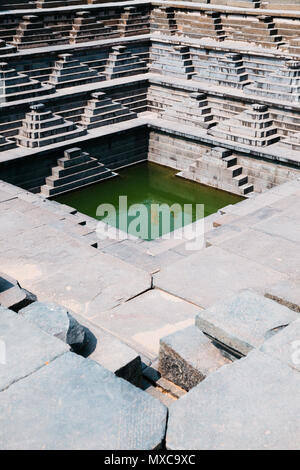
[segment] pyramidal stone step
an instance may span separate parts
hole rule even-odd
[[[16,31],[16,33],[13,39],[13,45],[17,47],[18,49],[36,47],[43,47],[68,43],[68,38],[61,37],[61,33],[56,33],[49,27],[44,25],[43,21],[40,21],[39,16],[35,15],[27,15],[23,17],[23,21],[19,25]]]
[[[45,95],[51,93],[55,91],[54,85],[44,84],[43,85],[38,81],[30,78],[26,75],[18,72],[14,69],[9,66],[6,62],[0,62],[0,103],[11,101],[19,100],[28,98]]]
[[[25,118],[22,123],[22,126],[16,139],[18,145],[30,148],[41,147],[76,138],[86,134],[86,129],[77,126],[72,122],[64,120],[61,116],[53,114],[51,110],[47,110],[44,104],[39,104],[30,106],[30,112],[26,114]]]
[[[118,29],[120,36],[129,36],[139,34],[144,34],[149,33],[150,29],[150,23],[149,16],[137,10],[136,6],[131,6],[127,7],[124,7],[120,20]]]
[[[56,61],[52,72],[49,78],[49,83],[57,88],[55,89],[63,88],[71,86],[76,86],[91,83],[99,82],[105,80],[105,76],[102,74],[100,74],[95,70],[82,63],[71,54],[62,54],[58,56],[58,60]]]
[[[177,26],[175,16],[175,9],[172,7],[167,7],[161,6],[154,9],[152,13],[151,32],[155,33],[168,35],[172,35],[176,34],[177,30]]]
[[[248,78],[248,75],[244,66],[242,56],[236,53],[230,53],[223,57],[218,57],[213,61],[201,61],[200,66],[197,70],[197,74],[193,75],[194,80],[204,81],[223,86],[228,86],[238,88],[242,88],[251,83]]]
[[[97,20],[95,16],[92,16],[89,11],[80,11],[77,12],[72,25],[72,29],[70,32],[70,43],[78,43],[87,41],[91,41],[99,39],[111,38],[120,36],[116,29],[113,25],[107,25],[102,21]]]
[[[211,108],[208,104],[207,95],[203,93],[191,93],[188,97],[181,102],[175,104],[170,108],[165,111],[164,116],[166,119],[181,123],[186,125],[205,128],[208,129],[217,124],[215,123]]]
[[[277,100],[279,99],[294,102],[300,102],[300,61],[287,60],[285,63],[284,67],[279,69],[265,77],[257,77],[254,83],[245,87],[245,92]]]
[[[158,43],[154,41],[152,47],[152,51],[153,61],[151,65],[151,73],[166,74],[175,77],[186,79],[190,79],[194,76],[195,72],[191,56],[189,46],[175,45],[176,44],[168,45]]]
[[[92,93],[92,98],[93,99],[89,100],[84,112],[81,123],[85,128],[89,129],[96,128],[102,126],[114,124],[119,122],[128,120],[133,119],[137,117],[136,113],[132,111],[118,102],[114,101],[110,98],[103,92]]]
[[[124,77],[133,75],[146,73],[148,70],[146,62],[142,60],[137,56],[132,53],[126,46],[112,46],[112,51],[109,55],[106,66],[104,74],[107,79],[112,79]]]
[[[250,108],[235,116],[227,120],[223,121],[213,128],[208,131],[209,134],[214,136],[223,140],[229,140],[238,143],[248,145],[261,147],[273,144],[279,140],[279,136],[268,111],[268,106],[257,104],[253,104]]]
[[[92,158],[87,152],[83,152],[80,148],[72,148],[64,151],[64,157],[57,160],[58,166],[52,169],[52,176],[46,177],[46,184],[41,187],[41,193],[48,197],[60,194],[110,178],[117,176],[117,174],[106,167],[95,158]]]

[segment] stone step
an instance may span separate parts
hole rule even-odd
[[[107,169],[106,171],[93,176],[87,177],[82,180],[72,182],[67,184],[63,186],[55,187],[43,186],[41,189],[41,193],[48,197],[64,193],[82,187],[110,178],[118,176],[110,170]]]
[[[74,173],[69,174],[66,176],[60,176],[58,177],[54,176],[50,176],[46,178],[46,185],[52,188],[64,186],[68,184],[72,183],[78,180],[83,180],[106,172],[108,170],[102,165],[101,167],[96,161],[96,165],[94,165],[90,168],[79,171],[75,173],[76,170],[74,168]],[[87,166],[88,168],[88,163]]]

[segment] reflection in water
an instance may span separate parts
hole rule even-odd
[[[148,235],[143,237],[151,240],[151,230],[159,236],[180,226],[184,225],[181,209],[186,204],[193,204],[193,209],[191,215],[192,222],[201,216],[196,214],[196,204],[204,204],[204,216],[212,214],[222,207],[241,201],[244,198],[176,177],[178,171],[152,163],[146,162],[119,171],[119,176],[110,180],[104,181],[79,190],[56,197],[56,201],[72,206],[79,211],[92,217],[103,219],[103,217],[96,217],[96,212],[99,205],[106,203],[112,204],[116,208],[117,221],[115,222],[113,217],[105,218],[106,223],[119,227],[122,216],[129,224],[135,220],[138,225],[137,212],[132,215],[128,215],[126,207],[119,207],[119,196],[127,196],[127,207],[137,204],[143,204],[146,209],[143,208],[142,212],[146,211],[143,217],[147,217]],[[152,204],[166,204],[170,206],[176,203],[175,210],[171,214],[170,227],[163,226],[158,208],[149,209]],[[190,222],[188,216],[186,222]]]

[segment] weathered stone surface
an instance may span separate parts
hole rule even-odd
[[[0,306],[0,339],[5,346],[6,356],[5,364],[0,364],[0,391],[8,387],[15,382],[31,374],[56,358],[68,351],[69,347],[57,339],[50,336],[15,313]]]
[[[159,342],[160,338],[194,323],[195,316],[198,312],[197,307],[175,297],[155,289],[147,292],[127,302],[120,306],[106,312],[100,313],[93,318],[93,322],[125,340],[133,348],[151,358],[157,358],[159,350]]]
[[[71,353],[67,353],[29,377],[14,385],[0,395],[0,414],[1,418],[0,449],[51,449],[84,450],[93,449],[120,450],[142,449],[149,450],[160,445],[164,437],[166,422],[166,408],[147,394],[114,375],[94,362]]]
[[[298,318],[296,313],[283,306],[252,291],[243,291],[236,295],[230,296],[221,301],[204,311],[199,312],[196,318],[196,326],[205,333],[220,342],[243,355],[247,355],[253,348],[257,348],[261,346],[263,342],[275,334],[281,329]]]
[[[169,449],[225,450],[229,449],[238,450],[294,450],[300,448],[300,421],[299,417],[300,401],[299,389],[300,385],[300,374],[296,371],[269,356],[254,350],[248,357],[220,369],[214,373],[170,407],[166,444]]]
[[[265,295],[270,298],[282,304],[295,311],[300,313],[300,284],[296,282],[292,282],[288,280],[282,281],[266,289]]]
[[[186,390],[189,390],[207,377],[208,375],[229,362],[202,332],[196,326],[191,326],[182,330],[176,332],[160,340],[159,365],[159,370],[163,376]]]
[[[83,327],[79,324],[70,311],[63,307],[54,303],[44,302],[34,302],[34,303],[23,309],[19,312],[25,319],[34,324],[49,334],[56,337],[71,346],[74,350],[78,351],[84,346],[85,340],[85,332]]]
[[[225,296],[244,289],[251,288],[261,291],[265,288],[285,278],[283,274],[262,265],[257,262],[249,260],[243,256],[230,253],[219,247],[210,247],[204,250],[161,270],[162,271],[154,276],[154,285],[164,290],[184,299],[192,302],[202,307],[208,307]]]
[[[298,319],[290,324],[290,325],[273,337],[268,340],[261,346],[260,350],[265,353],[268,354],[282,362],[299,371],[300,373],[300,319]]]

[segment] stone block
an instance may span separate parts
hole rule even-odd
[[[0,431],[0,449],[53,450],[150,450],[161,446],[165,433],[167,409],[154,398],[111,373],[93,361],[83,358],[69,352],[29,377],[14,385],[6,391],[0,394],[0,412],[2,425]]]
[[[210,340],[195,326],[191,326],[165,337],[160,340],[159,364],[159,370],[163,377],[167,379],[186,390],[189,390],[207,377],[208,375],[224,365],[229,363],[230,361],[224,357],[218,348],[214,346]]]
[[[33,373],[69,350],[69,347],[57,339],[52,337],[27,321],[19,315],[7,309],[0,307],[0,340],[5,346],[5,363],[0,365],[1,370],[0,381],[0,391],[5,389],[12,384]]]
[[[34,302],[34,303],[19,311],[19,312],[26,320],[40,328],[47,333],[63,341],[73,348],[73,350],[78,351],[85,345],[85,331],[82,325],[80,325],[74,317],[71,311],[57,304],[48,302]]]
[[[195,323],[197,327],[202,331],[217,341],[236,351],[242,355],[247,355],[252,349],[260,347],[265,341],[292,322],[297,319],[298,315],[284,306],[280,305],[275,302],[260,295],[253,291],[245,290],[235,295],[227,297],[206,310],[198,313]]]
[[[300,381],[300,374],[277,360],[259,351],[253,351],[248,357],[220,369],[198,385],[182,398],[173,404],[170,409],[166,442],[168,449],[207,450],[295,450],[300,448],[300,422],[299,417],[300,397],[299,393]]]

